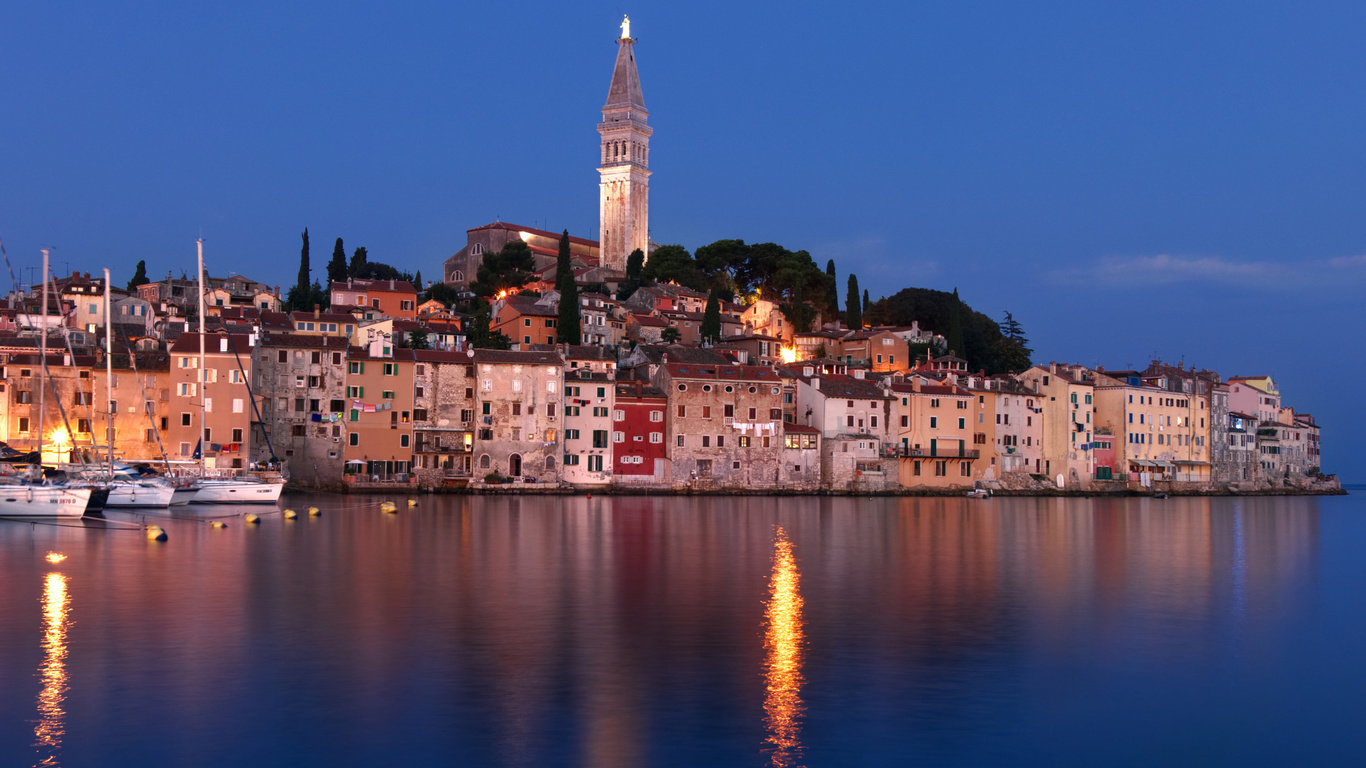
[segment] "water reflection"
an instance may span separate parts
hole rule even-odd
[[[37,766],[59,766],[58,756],[65,727],[65,713],[63,706],[68,688],[65,664],[67,655],[66,632],[68,622],[69,600],[66,577],[58,573],[49,573],[46,577],[42,601],[44,630],[42,645],[45,655],[38,672],[44,684],[38,696],[37,705],[39,719],[35,728],[35,746],[40,757]]]
[[[769,597],[766,607],[766,694],[764,704],[768,734],[766,745],[771,751],[771,765],[784,767],[798,765],[801,751],[800,736],[800,720],[803,708],[801,697],[802,674],[801,670],[803,643],[802,598],[800,592],[800,577],[791,543],[782,527],[776,528]]]

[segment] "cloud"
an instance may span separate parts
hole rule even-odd
[[[1151,256],[1104,256],[1089,266],[1056,270],[1047,274],[1051,282],[1066,285],[1088,285],[1092,287],[1210,283],[1267,289],[1327,287],[1345,282],[1352,284],[1366,280],[1366,254],[1297,262],[1237,261],[1218,256],[1178,256],[1160,254]]]

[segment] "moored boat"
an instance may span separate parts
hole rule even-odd
[[[85,514],[90,503],[93,488],[77,488],[64,485],[46,485],[23,483],[0,483],[0,517],[15,518],[79,517]]]

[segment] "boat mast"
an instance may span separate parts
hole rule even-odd
[[[49,267],[49,249],[42,249],[42,298],[41,302],[42,314],[42,327],[40,331],[39,401],[38,426],[38,444],[39,465],[41,468],[44,437],[45,416],[45,392],[47,384],[43,375],[46,370],[46,352]]]
[[[107,447],[109,471],[112,479],[114,469],[114,431],[115,407],[112,395],[112,342],[113,324],[110,309],[111,305],[110,294],[110,269],[104,268],[104,318],[106,337],[106,399],[109,412],[107,430]]]
[[[205,386],[207,379],[205,372],[205,307],[204,286],[203,241],[202,237],[197,239],[198,259],[197,275],[198,289],[198,300],[199,350],[197,382],[199,423],[198,436],[200,474],[203,475],[206,463],[205,459],[208,447],[204,439],[206,422],[205,401]]]

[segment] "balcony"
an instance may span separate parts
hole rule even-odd
[[[941,449],[937,447],[933,449],[913,448],[907,449],[904,453],[904,457],[911,458],[946,459],[980,459],[980,449]]]

